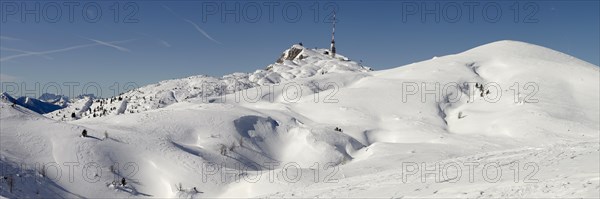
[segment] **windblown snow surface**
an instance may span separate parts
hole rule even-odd
[[[240,197],[302,198],[317,197],[365,198],[440,197],[558,197],[600,197],[600,139],[600,72],[597,66],[540,46],[514,41],[498,41],[457,54],[440,57],[387,70],[372,72],[343,57],[329,58],[321,51],[295,46],[306,56],[285,58],[298,52],[285,51],[282,62],[251,74],[236,74],[220,78],[198,76],[146,86],[121,95],[122,99],[87,100],[79,103],[77,117],[68,119],[53,112],[44,116],[6,102],[1,102],[0,196],[10,198],[42,197],[71,198],[179,197],[188,198]],[[218,94],[204,94],[205,89],[195,90],[207,82],[238,82],[241,87],[234,89],[213,89]],[[100,116],[87,117],[96,110],[110,110]],[[61,110],[70,115],[74,107]],[[80,136],[83,129],[88,131],[88,137]]]

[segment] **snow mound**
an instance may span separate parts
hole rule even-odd
[[[594,65],[571,56],[545,47],[519,41],[504,40],[500,41],[494,42],[477,47],[464,52],[464,54],[470,54],[482,56],[486,56],[493,59],[530,59],[540,61],[544,61],[556,63],[577,65],[581,67],[595,67]]]

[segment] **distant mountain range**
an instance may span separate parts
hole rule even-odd
[[[0,97],[3,101],[15,104],[26,108],[37,113],[42,114],[48,113],[66,107],[67,102],[61,100],[64,98],[53,98],[49,95],[44,95],[37,99],[29,97],[23,97],[15,98],[6,93],[1,93]],[[40,100],[41,98],[48,100],[49,101]],[[58,105],[56,104],[62,104],[65,106]]]
[[[44,114],[59,110],[69,106],[73,102],[69,97],[61,95],[49,93],[44,93],[38,98],[23,96],[16,98],[7,93],[0,93],[0,99],[5,102],[15,104],[23,107],[40,114]],[[89,94],[79,96],[74,99],[91,98],[95,98],[94,95]]]

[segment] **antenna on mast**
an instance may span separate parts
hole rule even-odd
[[[336,13],[334,9],[333,18],[333,25],[332,36],[331,45],[330,49],[332,58],[334,58],[336,53],[335,42],[334,38],[335,34],[336,17]]]

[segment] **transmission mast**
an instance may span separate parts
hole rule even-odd
[[[335,46],[335,42],[334,38],[335,34],[336,16],[336,14],[334,10],[333,17],[333,24],[332,37],[330,50],[332,58],[335,58],[336,50]]]

